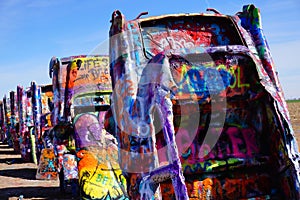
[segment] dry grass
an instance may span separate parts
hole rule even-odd
[[[288,102],[288,108],[290,115],[292,126],[297,140],[299,149],[300,149],[300,102]]]

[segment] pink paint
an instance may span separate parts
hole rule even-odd
[[[205,162],[209,160],[220,159],[225,159],[229,157],[240,158],[251,158],[255,154],[259,153],[260,149],[259,150],[258,142],[256,136],[256,132],[252,129],[248,128],[242,129],[235,127],[229,127],[227,130],[223,131],[222,136],[214,147],[208,144],[204,144],[200,145],[195,141],[188,147],[181,147],[185,145],[180,142],[177,143],[179,147],[178,149],[184,149],[184,151],[180,151],[181,156],[181,160],[184,164],[186,166],[196,165],[199,162]],[[180,131],[182,133],[189,134],[186,129]],[[177,140],[180,140],[185,137],[183,135]]]
[[[256,133],[253,129],[247,128],[249,129],[243,129],[242,132],[244,139],[244,140],[246,144],[247,151],[247,155],[250,156],[254,153],[259,153],[259,149],[256,139]]]
[[[240,151],[240,147],[238,146],[242,146],[244,143],[242,139],[241,138],[239,129],[235,127],[229,127],[226,132],[231,142],[232,150],[231,154],[235,157],[245,158],[245,153]]]

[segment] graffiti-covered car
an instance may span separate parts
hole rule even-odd
[[[64,182],[71,182],[74,186],[74,181],[77,181],[79,191],[73,191],[73,195],[79,194],[81,199],[126,199],[126,182],[121,172],[118,162],[118,158],[116,142],[115,138],[108,132],[104,128],[104,122],[107,111],[110,107],[110,96],[112,92],[111,80],[109,72],[109,60],[108,56],[102,55],[97,55],[91,56],[81,55],[62,58],[52,58],[50,65],[50,73],[52,77],[54,94],[53,98],[54,108],[52,115],[53,128],[56,141],[54,145],[57,150],[61,183],[61,187],[64,188]]]
[[[3,125],[4,125],[3,129],[5,132],[7,141],[9,145],[9,146],[13,147],[14,151],[17,153],[19,153],[20,152],[18,136],[18,114],[16,106],[16,98],[14,90],[9,92],[9,96],[7,99],[6,94],[3,98],[3,107],[4,121]]]
[[[19,153],[20,152],[19,143],[19,135],[18,137],[19,131],[18,132],[19,127],[19,123],[18,114],[16,103],[16,95],[15,91],[11,91],[9,92],[10,110],[10,125],[9,130],[13,143],[13,147],[15,152]]]
[[[5,122],[4,111],[3,105],[3,101],[0,101],[0,141],[4,142],[6,138],[5,131],[3,130],[5,130],[4,126]]]
[[[114,133],[118,141],[120,165],[128,184],[127,191],[131,199],[150,199],[160,196],[164,199],[275,199],[299,199],[299,153],[290,123],[288,111],[267,42],[262,30],[260,11],[253,5],[245,5],[242,11],[232,16],[222,14],[212,8],[206,13],[190,13],[143,17],[143,13],[133,20],[127,20],[119,10],[113,12],[110,31],[110,67],[113,86],[112,107]]]
[[[30,91],[25,89],[21,86],[17,86],[17,103],[19,118],[19,130],[20,136],[19,140],[20,144],[20,152],[22,160],[27,162],[29,161],[33,161],[33,157],[31,154],[31,141],[32,137],[30,137],[30,133],[29,130],[32,125],[34,125],[30,123],[30,117],[32,108],[31,107],[31,103],[27,97],[28,97],[27,93]]]

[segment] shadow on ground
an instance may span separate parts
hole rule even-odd
[[[24,199],[31,199],[50,200],[67,200],[74,199],[79,200],[79,198],[72,198],[71,192],[61,193],[58,187],[19,187],[17,188],[10,188],[0,189],[0,198],[1,200],[16,199],[22,195]]]
[[[15,155],[20,155],[20,153],[12,150],[3,149],[5,150],[1,149],[0,150],[1,155],[2,154]]]
[[[20,169],[16,169],[2,170],[0,172],[0,176],[4,176],[9,177],[18,178],[30,180],[36,180],[35,176],[36,174],[37,169],[31,168],[24,168]]]
[[[15,164],[19,164],[28,163],[24,161],[23,162],[22,158],[2,158],[4,159],[0,159],[0,163]]]

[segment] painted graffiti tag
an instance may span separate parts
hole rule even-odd
[[[82,62],[81,66],[77,69],[72,70],[69,77],[75,77],[71,84],[75,86],[69,87],[72,88],[77,95],[81,93],[106,90],[107,91],[111,91],[111,80],[109,72],[109,64],[107,56],[96,56],[92,57],[88,57],[68,58],[70,59],[65,58],[64,60],[71,60],[76,63],[78,59]],[[61,77],[66,77],[67,69],[67,63],[61,67]],[[61,85],[64,89],[65,85],[65,81],[63,78]]]

